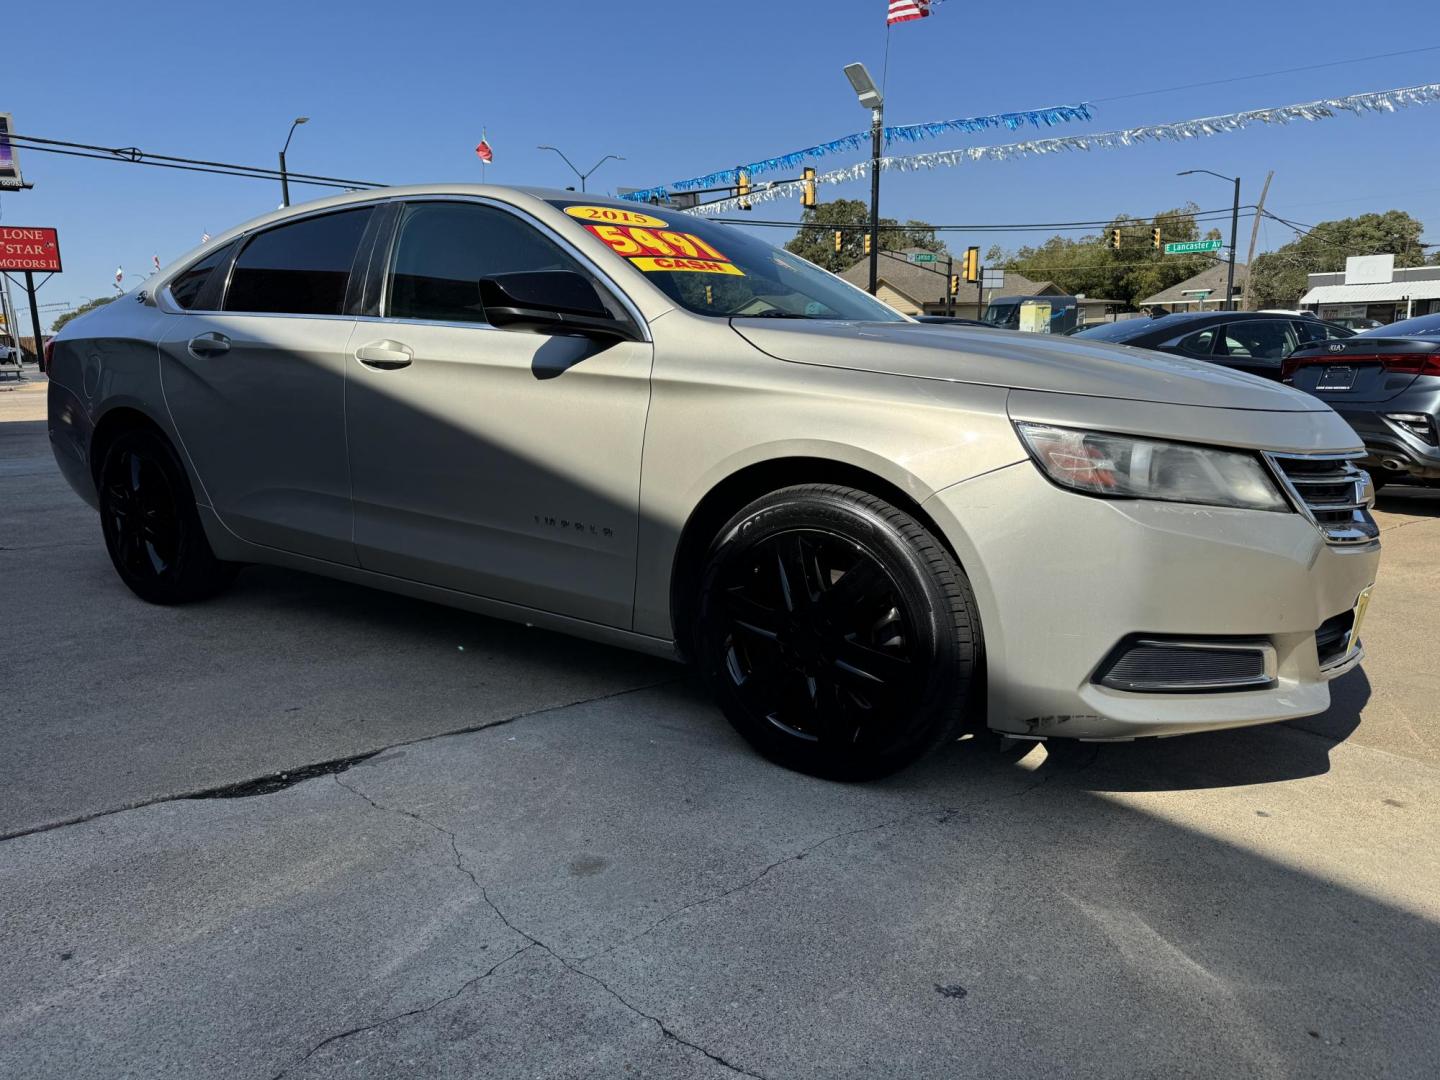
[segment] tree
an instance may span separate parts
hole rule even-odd
[[[1307,290],[1307,274],[1343,270],[1347,256],[1393,253],[1396,267],[1420,266],[1426,261],[1420,239],[1425,229],[1421,222],[1404,211],[1392,210],[1322,223],[1276,250],[1257,257],[1250,276],[1250,302],[1253,307],[1292,307]]]
[[[51,334],[58,333],[61,328],[74,319],[91,311],[109,304],[115,298],[107,297],[100,297],[85,302],[77,308],[64,312],[55,318],[52,324]]]
[[[836,199],[804,210],[799,231],[785,246],[786,250],[837,274],[863,257],[863,234],[869,223],[869,205],[860,200]],[[920,249],[943,253],[946,247],[937,237],[933,225],[913,219],[907,220],[901,228],[895,218],[880,218],[879,244],[882,250]],[[843,232],[841,252],[835,251],[834,234],[836,227],[850,226]]]
[[[1194,215],[1199,207],[1190,202],[1185,206],[1161,211],[1152,216],[1117,215],[1101,234],[1074,238],[1056,235],[1037,246],[1026,246],[1011,254],[992,246],[986,264],[1007,268],[1036,281],[1052,281],[1066,292],[1117,301],[1132,309],[1139,301],[1195,275],[1215,261],[1208,255],[1168,256],[1153,248],[1151,230],[1158,224],[1164,242],[1195,240],[1202,238]],[[1121,248],[1116,252],[1109,240],[1113,229],[1121,230]],[[1206,238],[1218,238],[1219,232],[1212,229]]]

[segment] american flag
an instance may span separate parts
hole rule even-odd
[[[928,17],[930,0],[888,0],[888,6],[887,27],[897,23],[921,19]]]

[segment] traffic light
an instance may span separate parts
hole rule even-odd
[[[816,170],[812,167],[804,167],[802,175],[802,185],[801,200],[803,208],[812,208],[816,206]]]
[[[752,207],[748,200],[751,190],[751,184],[748,171],[744,169],[737,169],[737,196],[740,200],[738,209],[746,211],[750,211]]]
[[[1161,228],[1157,226],[1152,229],[1152,244],[1156,251],[1161,250],[1163,246]]]
[[[1112,228],[1110,231],[1110,245],[1114,250],[1119,251],[1121,247],[1121,230],[1118,228]]]
[[[949,295],[952,296],[958,295],[960,283],[960,275],[956,274],[952,274],[949,278]]]
[[[868,256],[870,254],[872,247],[872,237],[870,233],[866,232],[863,238],[863,253]]]
[[[978,283],[980,279],[980,267],[979,262],[980,250],[978,246],[967,247],[963,262],[963,272],[965,281],[969,283]]]
[[[842,252],[843,240],[843,232],[840,230],[834,230],[834,249],[836,253]]]

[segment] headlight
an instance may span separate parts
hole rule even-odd
[[[1257,455],[1213,449],[1195,445],[1076,430],[1023,422],[1015,426],[1038,465],[1057,484],[1076,491],[1101,496],[1137,498],[1272,511],[1289,511],[1290,507],[1273,482]]]

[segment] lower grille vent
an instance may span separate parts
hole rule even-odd
[[[1109,688],[1134,692],[1209,692],[1253,689],[1271,684],[1275,678],[1275,651],[1268,641],[1261,639],[1177,639],[1131,638],[1118,645],[1096,673],[1095,681]]]

